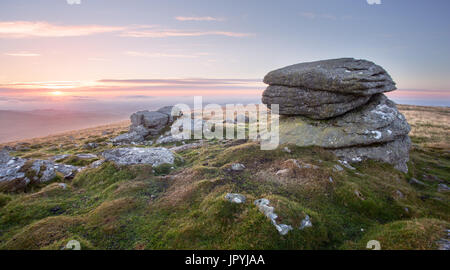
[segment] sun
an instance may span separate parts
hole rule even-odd
[[[50,93],[52,94],[50,95],[57,96],[61,96],[63,93],[60,91],[55,91]]]

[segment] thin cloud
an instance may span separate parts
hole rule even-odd
[[[138,52],[134,51],[128,51],[124,53],[126,55],[135,57],[152,58],[196,58],[199,56],[196,54],[178,54],[158,53]]]
[[[319,14],[311,12],[301,12],[300,15],[305,18],[310,19],[324,19],[335,20],[337,19],[336,16],[335,16],[328,14]]]
[[[38,37],[66,37],[85,36],[104,33],[108,33],[122,31],[126,29],[125,27],[113,26],[91,25],[82,25],[76,26],[51,24],[47,22],[14,21],[10,22],[0,22],[0,38],[15,38]]]
[[[199,17],[191,16],[193,17],[179,16],[178,16],[174,18],[179,21],[224,21],[224,19],[222,18],[218,18],[209,16]]]
[[[238,37],[246,37],[251,36],[254,34],[246,33],[235,32],[223,31],[199,31],[177,30],[172,30],[174,29],[168,30],[151,29],[147,30],[134,30],[125,32],[120,35],[125,37],[148,38],[155,38],[178,37],[187,37],[210,36],[217,36]]]
[[[184,79],[127,79],[123,80],[113,79],[105,79],[97,81],[100,83],[111,83],[119,85],[120,84],[140,84],[149,86],[152,85],[166,85],[181,86],[179,85],[188,86],[219,85],[245,85],[255,83],[261,83],[261,79],[231,79],[197,78],[188,78]]]
[[[42,55],[35,53],[22,52],[19,52],[17,53],[4,53],[4,55],[18,57],[37,57]]]
[[[115,33],[123,37],[142,37],[155,38],[178,37],[212,36],[210,35],[235,37],[246,37],[254,34],[225,31],[202,31],[194,30],[164,29],[159,26],[145,25],[117,26],[93,25],[59,25],[46,22],[16,21],[7,21],[5,22],[0,22],[0,38],[28,38],[59,37],[72,37],[87,36],[108,33]]]

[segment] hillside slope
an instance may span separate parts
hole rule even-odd
[[[80,241],[83,249],[365,249],[368,240],[379,240],[382,249],[437,249],[443,247],[450,228],[449,192],[446,188],[450,183],[450,108],[399,106],[411,125],[413,146],[408,174],[403,174],[387,164],[369,161],[348,167],[342,166],[332,154],[320,148],[302,148],[286,144],[290,152],[283,150],[284,146],[272,151],[261,151],[257,142],[206,140],[202,146],[177,152],[180,161],[172,167],[163,165],[155,168],[145,165],[118,166],[108,162],[99,167],[85,170],[70,181],[65,181],[66,189],[61,188],[62,178],[42,186],[33,186],[24,193],[0,193],[0,249],[61,249],[72,239]],[[109,139],[126,130],[126,123],[92,129],[32,140],[13,155],[30,158],[47,158],[59,154],[99,153],[114,146],[106,143]],[[277,222],[291,225],[293,230],[281,236],[269,219],[260,212],[253,202],[266,197],[278,216]],[[247,197],[244,204],[231,203],[224,198],[227,193],[238,193]],[[300,229],[302,222],[308,214],[313,226]],[[91,142],[99,143],[99,148],[88,150],[81,146]],[[235,162],[245,165],[245,170],[235,171],[230,169]],[[67,158],[67,164],[80,165],[83,161]]]

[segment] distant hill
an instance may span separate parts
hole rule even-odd
[[[127,119],[127,115],[117,115],[110,113],[84,112],[71,111],[51,110],[20,111],[0,110],[0,143],[45,136],[66,131],[86,128],[119,121]]]

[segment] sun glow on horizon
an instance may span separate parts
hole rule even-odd
[[[56,96],[60,96],[64,94],[60,91],[54,91],[50,93],[51,95]]]

